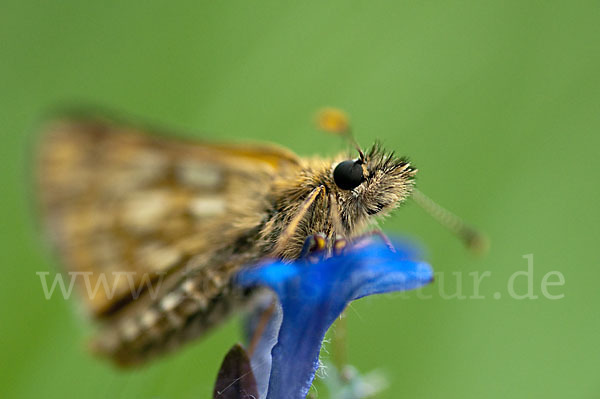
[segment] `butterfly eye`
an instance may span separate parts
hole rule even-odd
[[[353,189],[360,185],[365,179],[363,173],[363,168],[361,160],[347,160],[338,164],[333,171],[334,182],[340,189],[347,190]]]

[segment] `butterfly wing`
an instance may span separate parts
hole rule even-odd
[[[37,181],[42,217],[47,233],[67,271],[82,276],[75,280],[85,302],[95,316],[108,316],[131,301],[145,284],[154,284],[160,277],[180,269],[195,254],[211,252],[235,241],[236,237],[260,223],[268,190],[275,177],[285,169],[298,167],[298,158],[289,151],[272,145],[238,145],[194,143],[148,134],[142,129],[95,118],[62,118],[47,124],[41,135],[38,148]]]

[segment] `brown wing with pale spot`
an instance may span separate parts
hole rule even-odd
[[[273,178],[285,168],[294,168],[299,164],[296,156],[287,150],[267,145],[238,146],[190,143],[146,134],[139,129],[98,120],[64,119],[48,124],[42,134],[38,153],[37,180],[45,226],[68,272],[82,272],[76,280],[86,302],[97,317],[111,314],[133,298],[145,284],[153,284],[160,276],[181,268],[192,255],[211,252],[231,242],[244,231],[256,226],[264,215],[265,198]]]

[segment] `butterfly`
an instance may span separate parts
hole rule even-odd
[[[74,279],[83,303],[101,327],[92,342],[93,350],[123,365],[141,364],[157,355],[176,349],[220,323],[236,309],[251,301],[254,290],[237,288],[232,282],[234,275],[244,267],[267,259],[294,260],[300,256],[307,237],[324,237],[321,245],[330,249],[339,236],[351,242],[372,230],[377,220],[399,206],[413,193],[416,170],[407,160],[375,144],[364,152],[356,145],[356,153],[345,152],[331,158],[304,158],[274,144],[197,142],[180,139],[154,130],[96,115],[67,116],[52,119],[41,128],[36,155],[36,185],[40,214],[46,233],[67,273]],[[340,115],[331,112],[322,120],[339,129]]]

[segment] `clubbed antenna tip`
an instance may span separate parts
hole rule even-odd
[[[329,107],[319,110],[316,116],[316,124],[319,129],[325,132],[342,136],[359,152],[361,160],[364,160],[364,154],[353,135],[348,115],[343,111],[336,108]]]
[[[412,195],[413,200],[440,224],[445,227],[457,236],[465,245],[470,251],[477,255],[483,256],[488,252],[490,244],[488,237],[482,232],[466,224],[463,219],[438,204],[419,190],[415,188]]]

